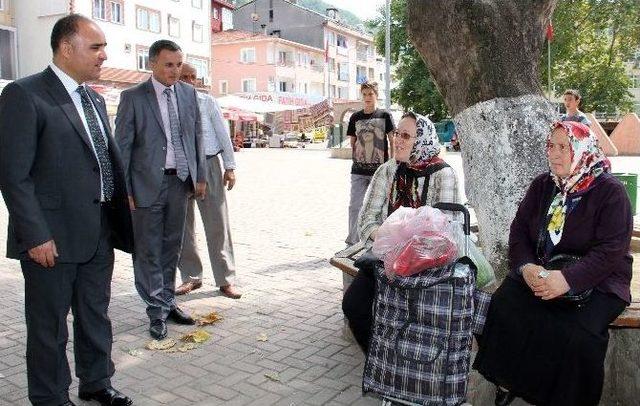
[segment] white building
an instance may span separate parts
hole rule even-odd
[[[107,50],[108,60],[104,63],[101,78],[95,88],[105,96],[110,107],[110,113],[113,113],[120,91],[146,79],[149,74],[148,48],[153,42],[160,39],[168,39],[177,43],[182,49],[187,61],[195,66],[204,84],[208,85],[210,78],[211,32],[211,0],[15,0],[15,18],[18,42],[19,78],[42,70],[51,61],[50,34],[53,26],[58,19],[69,13],[79,13],[91,18],[99,25],[104,32],[108,43]]]

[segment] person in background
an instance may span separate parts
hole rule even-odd
[[[230,191],[236,183],[235,170],[236,166],[233,147],[223,117],[222,112],[215,99],[210,95],[198,91],[197,95],[201,116],[203,140],[206,158],[206,179],[207,185],[205,198],[197,201],[206,236],[210,262],[216,284],[225,296],[236,299],[240,298],[241,294],[231,282],[235,275],[235,260],[230,228],[225,188]],[[182,250],[178,266],[183,282],[176,290],[176,295],[182,295],[202,287],[203,266],[197,250],[195,238],[195,222],[194,207],[196,199],[189,198]],[[181,76],[181,80],[194,86],[196,85],[197,73],[194,67],[188,64],[183,64]],[[221,167],[220,156],[224,166],[224,173]]]
[[[350,138],[352,152],[351,185],[349,211],[348,235],[345,241],[347,245],[352,245],[359,241],[357,226],[358,216],[366,190],[375,171],[393,155],[392,133],[394,129],[392,117],[388,112],[377,108],[378,87],[376,82],[364,82],[360,89],[364,105],[363,109],[352,114],[349,120],[347,134]]]
[[[578,90],[572,89],[566,89],[563,95],[563,99],[566,110],[565,114],[561,115],[561,121],[572,121],[581,123],[591,127],[591,123],[590,121],[583,112],[579,110],[579,108],[581,101],[581,96]]]

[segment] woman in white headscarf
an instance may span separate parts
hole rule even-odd
[[[458,185],[455,171],[439,157],[440,145],[434,125],[428,118],[408,112],[403,115],[394,134],[394,157],[379,167],[373,176],[365,196],[358,220],[358,231],[360,239],[368,245],[372,244],[378,229],[390,214],[401,206],[415,208],[440,202],[459,203]],[[362,268],[345,293],[342,307],[355,339],[366,354],[371,333],[372,313],[375,280],[371,270]]]

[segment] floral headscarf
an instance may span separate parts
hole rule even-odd
[[[409,157],[409,162],[399,162],[397,167],[389,197],[389,206],[388,215],[401,206],[415,208],[420,207],[424,204],[418,192],[418,179],[425,176],[425,172],[428,166],[444,162],[438,155],[441,149],[436,130],[434,125],[428,118],[416,114],[416,138]]]
[[[549,238],[555,247],[561,239],[568,207],[567,195],[586,191],[600,174],[610,171],[610,163],[599,146],[596,135],[585,124],[569,121],[552,123],[552,129],[546,141],[549,142],[554,129],[563,128],[568,135],[571,152],[571,159],[570,174],[565,177],[560,177],[551,172],[551,176],[559,191],[553,199],[547,213],[550,219],[548,226]]]

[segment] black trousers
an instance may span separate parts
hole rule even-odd
[[[361,268],[344,295],[342,305],[343,312],[348,321],[349,326],[358,344],[364,353],[367,353],[372,332],[373,314],[373,306],[375,295],[375,279],[372,268]]]
[[[76,374],[79,379],[79,392],[95,392],[110,385],[110,379],[114,372],[114,365],[111,359],[112,339],[112,326],[107,314],[114,260],[113,249],[110,240],[110,230],[105,209],[102,209],[100,239],[94,256],[88,263],[58,263],[52,268],[45,268],[30,260],[20,261],[25,281],[25,304],[27,331],[27,367],[29,400],[35,405],[56,406],[68,401],[68,390],[71,380],[69,365],[66,356],[66,348],[68,340],[67,318],[70,308],[73,313],[74,349]]]

